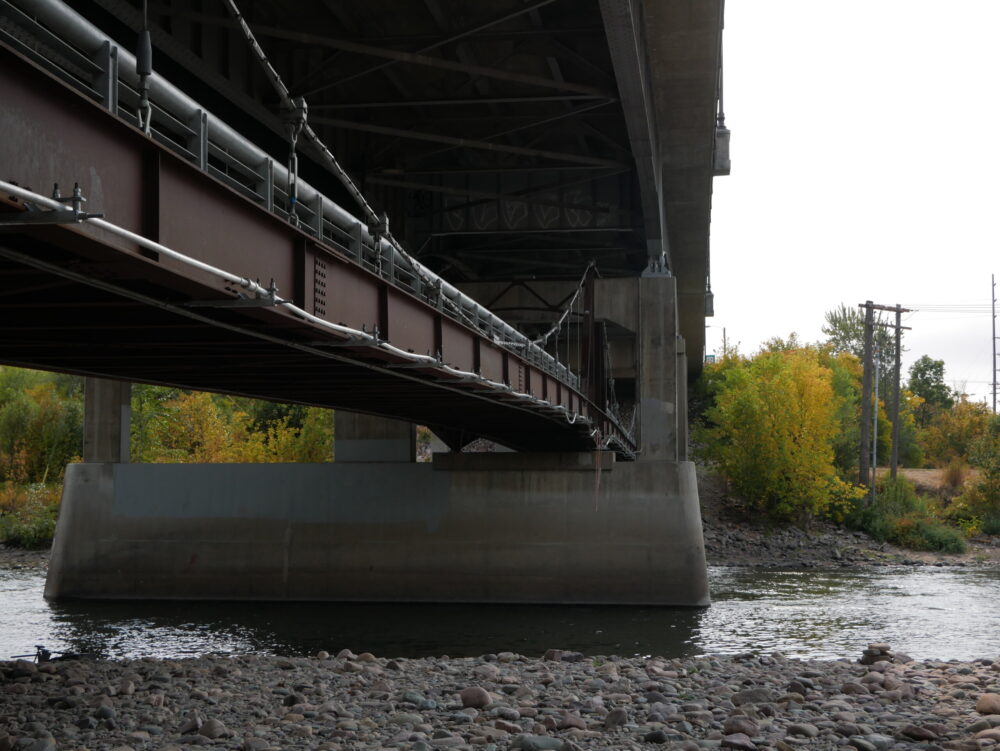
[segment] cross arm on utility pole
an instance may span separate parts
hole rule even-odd
[[[906,312],[913,312],[912,309],[901,308],[899,305],[891,306],[882,305],[873,303],[869,302],[859,304],[858,307],[862,308],[866,308],[870,307],[873,310],[892,312],[897,312],[901,313]]]

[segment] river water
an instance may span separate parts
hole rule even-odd
[[[857,657],[869,641],[885,641],[918,659],[1000,658],[1000,569],[890,567],[861,570],[795,571],[714,567],[709,570],[714,605],[703,609],[624,607],[161,602],[46,602],[42,596],[45,575],[35,572],[0,571],[0,659],[30,652],[37,643],[54,650],[96,653],[114,658],[197,656],[206,653],[264,653],[305,656],[323,649],[335,653],[345,647],[382,656],[472,656],[508,650],[535,656],[552,647],[597,654],[687,656],[708,653],[781,652],[789,656],[826,658]]]

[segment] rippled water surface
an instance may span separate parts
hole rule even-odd
[[[44,577],[41,573],[0,571],[0,659],[29,652],[38,643],[51,649],[94,652],[111,657],[183,657],[210,652],[308,654],[324,649],[334,653],[344,647],[385,656],[472,655],[508,650],[536,655],[551,647],[574,649],[590,654],[655,654],[667,656],[778,650],[792,657],[855,657],[869,641],[885,641],[917,658],[960,659],[1000,655],[1000,570],[923,568],[876,568],[865,571],[772,571],[714,568],[710,572],[714,602],[706,609],[607,607],[159,602],[90,602],[47,603],[42,596]]]

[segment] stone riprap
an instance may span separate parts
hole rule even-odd
[[[209,656],[185,660],[0,662],[0,751],[66,749],[162,750],[201,747],[263,751],[269,749],[538,750],[615,749],[835,749],[874,751],[992,748],[1000,743],[1000,660],[984,659],[971,662],[916,662],[878,643],[866,649],[866,661],[796,661],[777,654],[674,659],[599,657],[552,649],[540,658],[504,653],[473,658],[386,659],[345,650],[334,657]]]

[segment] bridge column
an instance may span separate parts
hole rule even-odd
[[[677,461],[685,458],[679,448],[679,437],[686,428],[681,426],[680,419],[685,416],[686,406],[681,407],[681,398],[686,390],[686,371],[679,368],[681,361],[685,360],[683,342],[677,335],[677,311],[676,278],[664,276],[650,276],[639,279],[638,340],[638,367],[637,392],[639,411],[639,440],[641,460],[662,460]]]
[[[88,377],[85,381],[84,400],[84,426],[83,461],[89,463],[129,463],[130,454],[131,382]]]
[[[339,462],[416,462],[416,426],[408,422],[337,410],[335,414],[334,444],[335,460]]]
[[[686,375],[688,371],[688,359],[686,353],[686,341],[682,338],[678,338],[678,343],[681,348],[677,355],[677,370],[678,376],[677,380],[678,392],[677,396],[678,412],[677,424],[678,430],[678,460],[684,462],[689,461],[689,436],[688,387]]]

